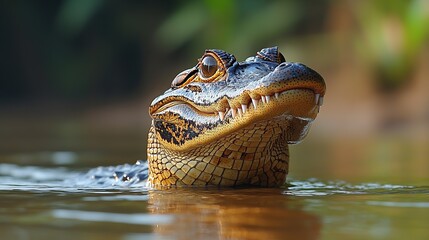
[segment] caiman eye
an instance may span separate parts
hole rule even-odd
[[[211,56],[205,56],[201,62],[200,71],[201,75],[205,78],[208,78],[214,75],[216,72],[218,68],[218,66],[217,62],[215,58]]]

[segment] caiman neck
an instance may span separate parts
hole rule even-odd
[[[159,187],[190,185],[203,186],[207,185],[222,186],[252,185],[259,186],[278,186],[284,184],[288,171],[288,165],[289,155],[287,141],[291,136],[287,134],[294,131],[288,131],[290,122],[302,121],[298,119],[290,120],[284,115],[267,121],[256,123],[242,129],[237,132],[211,144],[184,151],[173,151],[163,147],[154,135],[155,131],[153,125],[149,131],[148,158],[150,170],[149,182],[152,186]]]

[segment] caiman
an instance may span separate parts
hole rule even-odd
[[[288,144],[297,144],[306,136],[313,121],[316,117],[323,102],[326,86],[322,77],[315,71],[301,63],[287,62],[276,46],[263,49],[240,63],[233,55],[218,49],[206,50],[195,66],[178,74],[173,80],[169,89],[155,99],[150,105],[149,112],[153,120],[148,135],[147,155],[149,171],[147,182],[150,187],[160,188],[174,186],[239,186],[244,185],[272,187],[284,184],[288,173],[289,157]],[[126,181],[136,174],[125,174],[119,178]],[[145,174],[139,176],[147,176],[147,168]]]

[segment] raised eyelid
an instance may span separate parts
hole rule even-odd
[[[267,48],[264,48],[257,52],[256,57],[266,61],[276,62],[280,64],[280,63],[285,62],[285,58],[280,51],[279,51],[277,46],[273,47]]]

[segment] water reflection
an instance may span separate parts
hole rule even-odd
[[[286,236],[292,239],[315,239],[319,237],[322,223],[319,217],[304,211],[300,203],[281,194],[282,189],[208,189],[204,190],[198,189],[173,189],[164,191],[149,191],[148,210],[154,214],[164,214],[177,216],[174,223],[154,226],[154,232],[163,237],[173,237],[179,239],[226,239],[282,239]]]
[[[114,182],[101,184],[86,174],[66,167],[57,167],[24,166],[13,164],[0,164],[0,189],[2,196],[0,200],[0,231],[4,239],[36,239],[55,239],[59,236],[63,239],[137,239],[141,238],[172,239],[282,239],[286,237],[294,239],[402,239],[406,236],[415,239],[428,239],[427,223],[429,186],[419,186],[372,183],[362,183],[354,184],[343,181],[321,181],[317,179],[299,180],[290,179],[288,187],[271,189],[257,188],[220,189],[214,188],[184,188],[164,190],[152,190],[139,186],[119,184]],[[84,235],[84,231],[90,231],[92,235]],[[67,231],[67,236],[63,236],[62,231]]]

